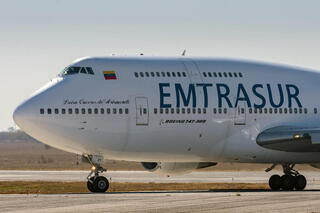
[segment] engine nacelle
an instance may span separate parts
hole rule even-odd
[[[142,165],[147,171],[152,172],[159,174],[166,175],[179,175],[183,174],[190,173],[195,170],[203,168],[205,168],[217,165],[217,163],[213,162],[204,162],[178,163],[174,163],[176,162],[170,163],[164,163],[158,162],[160,163],[154,162],[141,162]]]

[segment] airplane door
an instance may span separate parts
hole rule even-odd
[[[235,108],[234,125],[245,125],[246,123],[246,110],[245,103],[239,103],[237,108]]]
[[[137,97],[135,98],[136,110],[136,125],[139,126],[146,126],[148,125],[149,117],[148,103],[148,99],[145,97]]]
[[[191,83],[197,83],[202,82],[202,78],[198,67],[195,62],[194,62],[190,60],[186,61],[184,61],[182,62],[186,71],[187,71],[187,73],[190,79]]]

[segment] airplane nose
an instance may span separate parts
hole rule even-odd
[[[26,114],[26,108],[24,103],[20,105],[14,110],[13,117],[14,122],[22,129],[24,125],[23,124],[25,123],[27,115],[26,117],[27,112]]]

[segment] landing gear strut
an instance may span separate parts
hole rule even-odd
[[[102,193],[107,191],[109,187],[109,182],[107,178],[98,174],[100,174],[107,171],[101,165],[101,164],[103,161],[103,159],[101,160],[102,157],[96,156],[86,156],[88,161],[92,166],[91,171],[87,177],[87,187],[89,191],[94,192],[98,192]]]
[[[289,191],[294,189],[300,191],[305,189],[307,183],[306,178],[297,171],[292,168],[296,165],[294,164],[282,164],[284,175],[281,176],[277,175],[272,175],[269,180],[269,185],[272,190],[280,190],[280,189]],[[266,172],[270,171],[277,165],[273,165],[273,166],[266,170]]]

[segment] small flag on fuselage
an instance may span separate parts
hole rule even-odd
[[[116,71],[103,71],[104,76],[105,80],[116,80],[117,78],[115,72]]]

